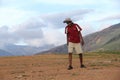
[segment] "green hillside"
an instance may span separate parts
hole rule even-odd
[[[85,43],[86,43],[85,47],[84,47],[86,51],[94,51],[92,52],[97,51],[120,51],[120,24],[115,24],[117,25],[110,26],[110,27],[98,32],[85,36],[84,40],[85,38]]]

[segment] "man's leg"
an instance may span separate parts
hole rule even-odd
[[[69,58],[68,56],[69,60],[69,65],[68,70],[69,70],[73,69],[72,64],[72,53],[69,53]]]
[[[83,53],[79,54],[80,66],[81,68],[85,68],[85,66],[83,64],[83,54],[81,54]]]
[[[72,57],[73,47],[73,43],[69,42],[68,49],[68,54],[69,52],[68,56],[69,60],[69,65],[68,70],[69,70],[73,69],[72,64]]]
[[[83,65],[83,55],[81,54],[79,54],[80,65]]]
[[[79,43],[75,45],[75,49],[77,53],[78,54],[79,54],[80,66],[82,68],[86,67],[83,65],[83,54],[82,45]]]
[[[69,53],[69,66],[72,66],[72,53]]]

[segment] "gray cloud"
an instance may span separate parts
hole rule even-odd
[[[31,20],[18,26],[16,27],[19,27],[15,30],[15,34],[16,32],[18,36],[24,39],[29,39],[42,38],[43,36],[43,30],[42,32],[41,27],[46,26],[44,24],[39,21],[35,19],[31,19]]]
[[[119,20],[120,18],[120,14],[116,14],[118,15],[113,15],[105,17],[99,20],[100,21],[106,21],[115,20]]]
[[[0,44],[12,44],[18,41],[19,39],[20,38],[15,35],[17,34],[14,34],[14,33],[10,31],[8,26],[3,26],[1,27],[0,28]]]
[[[40,16],[38,17],[42,18],[45,23],[48,23],[47,27],[49,27],[49,25],[53,25],[50,27],[57,28],[63,28],[64,27],[63,20],[68,17],[72,18],[73,21],[77,21],[82,19],[84,15],[91,12],[92,11],[94,10],[86,9],[84,10],[82,10],[70,11],[62,13],[54,14],[49,14],[45,16]]]
[[[42,30],[40,29],[36,30],[24,30],[20,31],[22,30],[16,31],[16,33],[21,39],[23,38],[24,39],[31,39],[42,38],[43,36]]]
[[[28,43],[30,39],[30,41],[34,40],[33,41],[36,39],[40,39],[43,38],[43,30],[42,32],[41,28],[38,28],[40,26],[36,24],[36,25],[32,24],[28,24],[26,25],[20,25],[15,27],[14,30],[13,30],[7,26],[4,26],[0,27],[0,33],[1,31],[0,38],[0,44],[3,44],[1,45],[6,44],[14,44],[22,40],[22,41],[26,41],[26,44],[28,40]],[[39,26],[37,27],[35,26]],[[30,45],[32,45],[31,43]]]

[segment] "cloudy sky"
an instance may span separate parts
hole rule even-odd
[[[63,20],[66,18],[70,17],[73,21],[79,24],[83,29],[82,33],[83,33],[84,36],[90,33],[94,33],[93,32],[99,31],[109,26],[120,22],[120,5],[119,7],[120,0],[74,0],[0,0],[0,45],[9,44],[25,45],[36,46],[41,46],[49,44],[52,44],[56,46],[59,45],[66,43],[64,31],[66,24],[63,24]]]

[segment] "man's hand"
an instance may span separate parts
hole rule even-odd
[[[84,41],[81,41],[82,47],[84,45]]]

